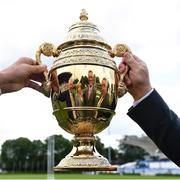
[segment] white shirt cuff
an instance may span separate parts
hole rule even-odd
[[[137,106],[137,105],[151,94],[154,90],[154,88],[152,88],[148,93],[143,96],[143,97],[136,101],[134,101],[133,106],[133,107]]]

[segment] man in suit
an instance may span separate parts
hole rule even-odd
[[[101,82],[101,95],[97,103],[97,107],[107,108],[109,109],[110,107],[109,97],[110,99],[109,95],[108,90],[109,85],[108,80],[104,77]],[[98,117],[109,117],[110,114],[101,110],[100,109],[98,113],[98,110],[95,115],[96,119]]]
[[[106,78],[103,78],[101,84],[101,96],[97,104],[97,107],[100,107],[109,108],[109,101],[108,86],[108,82]]]
[[[92,70],[89,70],[88,73],[88,86],[85,88],[83,96],[84,102],[84,106],[94,107],[96,103],[96,89],[94,79],[95,81],[94,75]],[[89,111],[84,111],[84,116],[88,117],[89,118],[93,118],[95,115],[95,111],[93,110],[87,110]]]
[[[134,104],[129,110],[127,114],[137,123],[156,144],[165,155],[180,167],[180,119],[168,106],[156,90],[152,88],[150,83],[148,70],[146,64],[136,56],[130,53],[124,53],[123,60],[119,67],[120,72],[123,73],[125,70],[125,65],[129,65],[129,70],[125,77],[125,83],[128,89],[128,91],[132,96],[134,100]]]
[[[87,87],[84,92],[84,105],[87,106],[93,106],[93,107],[95,106],[96,94],[96,88],[94,84],[94,75],[92,70],[89,70],[88,73],[88,81],[89,83]]]
[[[67,87],[68,85],[68,89],[65,90],[59,93],[58,100],[61,100],[59,101],[64,102],[65,100],[66,104],[66,107],[72,108],[70,107],[75,107],[75,103],[73,91],[74,87],[73,81],[74,80],[70,79],[68,81]],[[76,119],[76,115],[75,111],[69,111],[68,114],[71,120],[72,119]]]

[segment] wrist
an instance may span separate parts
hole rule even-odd
[[[0,71],[0,95],[3,95],[1,94],[7,93],[7,87],[10,85],[8,85],[10,81],[10,78],[8,76],[8,72],[7,74],[5,70],[1,70],[3,71]]]
[[[0,86],[3,85],[10,83],[11,83],[11,77],[9,72],[6,68],[5,70],[0,71]]]
[[[6,85],[6,77],[4,73],[2,72],[4,71],[0,71],[0,94],[1,96],[4,92],[4,88],[3,87],[5,83]]]
[[[2,71],[0,71],[0,87],[6,83],[6,76],[4,72]]]
[[[153,89],[151,88],[153,87],[149,86],[147,87],[146,87],[142,89],[138,89],[138,91],[133,94],[133,97],[134,101],[137,101],[143,97]]]

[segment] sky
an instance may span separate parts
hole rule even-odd
[[[180,0],[108,0],[104,1],[100,0],[0,0],[0,71],[13,63],[20,57],[25,56],[35,58],[35,53],[39,45],[45,42],[50,42],[57,46],[63,42],[71,25],[79,20],[81,9],[86,9],[89,15],[89,20],[98,26],[101,35],[109,45],[113,46],[118,43],[125,43],[131,48],[132,52],[143,60],[148,66],[152,86],[158,91],[173,111],[180,115],[180,18]],[[21,137],[26,137],[32,140],[39,139],[43,140],[53,134],[61,134],[66,138],[71,139],[73,136],[67,133],[59,127],[55,118],[52,114],[52,108],[50,99],[36,91],[26,88],[21,91],[0,96],[0,144],[9,139],[15,139]],[[126,114],[133,101],[132,97],[128,94],[118,100],[118,104],[116,108],[116,114],[113,118],[109,127],[98,135],[106,146],[110,146],[117,147],[118,140],[126,135],[134,135],[141,136],[145,134],[138,125],[129,118]],[[53,61],[52,58],[42,60],[50,68]],[[115,58],[117,66],[122,59]]]

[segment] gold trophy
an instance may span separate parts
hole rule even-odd
[[[45,77],[45,82],[42,84],[45,96],[51,97],[53,112],[58,122],[59,126],[68,132],[74,135],[72,151],[53,169],[57,171],[66,170],[90,170],[95,171],[116,170],[116,167],[110,165],[107,159],[103,157],[96,151],[95,144],[95,134],[99,133],[109,126],[111,120],[114,115],[118,97],[123,96],[126,92],[126,88],[123,82],[125,73],[120,75],[113,59],[114,56],[122,57],[124,53],[131,50],[126,45],[122,44],[117,44],[113,50],[99,35],[99,31],[96,25],[88,21],[88,16],[85,10],[83,9],[80,15],[80,21],[72,25],[64,42],[56,48],[56,47],[49,43],[44,43],[41,45],[36,53],[36,60],[41,64],[41,54],[54,57],[54,61],[52,67],[48,73],[44,73]]]

